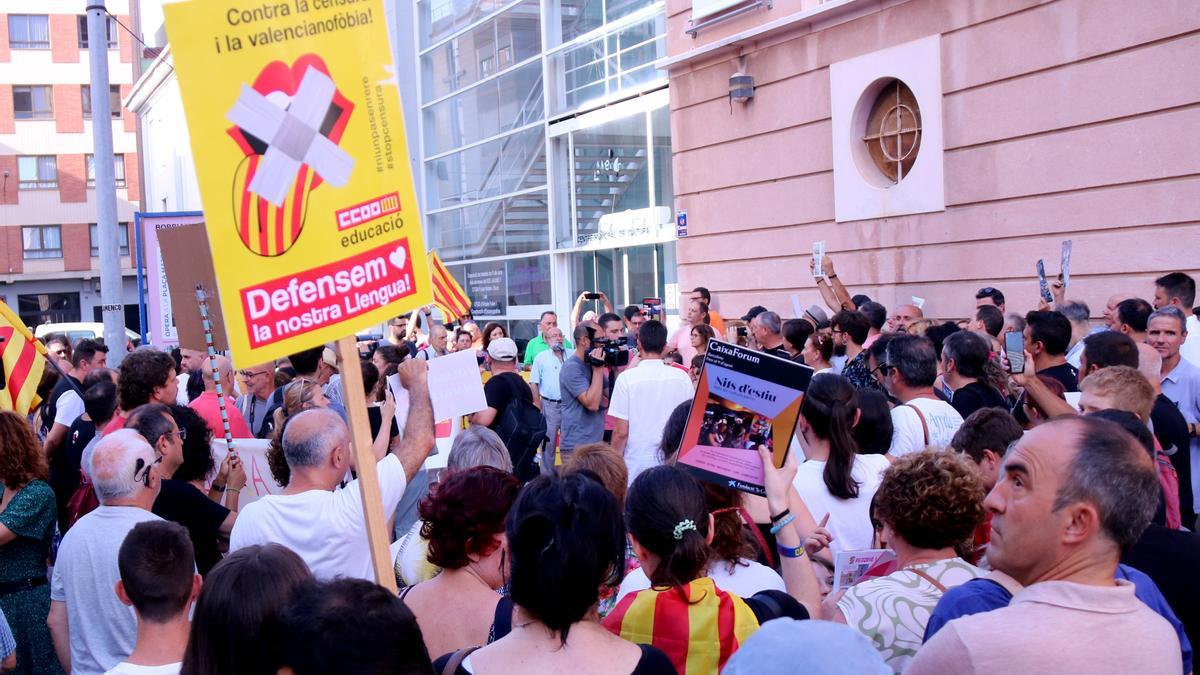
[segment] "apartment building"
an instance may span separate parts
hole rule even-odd
[[[87,25],[83,2],[60,0],[5,0],[0,12],[0,73],[0,298],[16,310],[28,325],[69,321],[100,321],[99,240],[97,236],[93,146]],[[135,115],[120,106],[134,82],[136,49],[132,37],[118,23],[130,26],[130,0],[110,0],[105,4],[117,20],[109,19],[107,41],[111,88],[112,124],[124,301],[127,327],[137,329],[138,313],[132,223],[141,196]]]

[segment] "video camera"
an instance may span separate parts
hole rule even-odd
[[[622,367],[628,365],[630,357],[629,342],[628,336],[614,339],[598,338],[592,339],[591,345],[592,349],[599,348],[603,349],[603,359],[595,359],[589,351],[587,355],[587,363],[592,366]]]

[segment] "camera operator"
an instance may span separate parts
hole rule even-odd
[[[576,326],[573,333],[576,348],[570,357],[563,363],[560,375],[561,407],[561,430],[560,453],[564,466],[574,448],[587,444],[601,441],[604,434],[604,424],[610,386],[605,363],[606,349],[599,344],[603,340],[600,326],[592,322],[583,322]]]

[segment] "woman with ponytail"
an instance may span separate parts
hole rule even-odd
[[[889,466],[890,460],[887,455],[860,454],[853,431],[860,418],[855,389],[845,377],[831,373],[823,373],[813,377],[802,401],[797,429],[806,460],[799,468],[794,481],[795,489],[814,516],[828,514],[827,526],[834,538],[831,551],[871,549],[873,534],[869,513],[871,499],[880,484],[882,472]]]
[[[787,592],[768,590],[744,598],[720,588],[707,573],[712,554],[713,522],[702,487],[696,479],[678,467],[664,464],[641,473],[631,486],[626,501],[626,521],[633,545],[652,587],[624,597],[602,623],[615,634],[633,642],[661,647],[680,675],[715,675],[730,657],[763,622],[782,617],[805,619],[819,612],[820,590],[809,561],[804,559],[828,545],[829,533],[820,527],[803,543],[787,504],[791,483],[797,467],[794,456],[789,456],[783,469],[776,469],[765,447],[758,452],[764,467],[764,481],[772,521],[776,523],[777,548]]]
[[[625,530],[616,498],[586,469],[563,476],[541,476],[526,486],[512,508],[506,529],[510,559],[509,589],[515,608],[512,633],[481,649],[462,649],[435,660],[435,673],[475,674],[540,673],[673,675],[676,670],[661,650],[649,645],[635,645],[609,633],[598,622],[597,609],[601,588],[618,584],[624,568]]]

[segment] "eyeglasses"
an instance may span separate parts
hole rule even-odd
[[[150,469],[154,466],[160,464],[162,460],[162,456],[158,455],[154,461],[147,463],[143,458],[138,458],[135,468],[134,477],[135,481],[141,481],[145,487],[149,488],[150,480]]]
[[[895,367],[885,363],[884,364],[880,364],[871,372],[873,373],[877,372],[883,377],[885,377],[895,370]]]
[[[242,378],[248,380],[258,376],[268,374],[268,371],[264,371],[254,372],[246,370],[241,370],[237,372]]]
[[[186,428],[179,428],[174,431],[169,433],[173,433],[177,435],[180,441],[186,440],[187,435]]]

